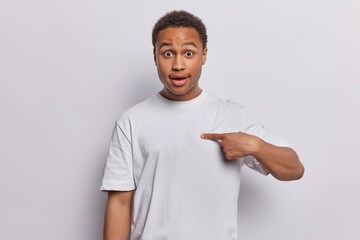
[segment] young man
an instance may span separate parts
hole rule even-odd
[[[109,196],[105,216],[104,239],[128,239],[130,226],[131,239],[154,240],[166,239],[171,240],[218,240],[237,239],[237,204],[240,182],[240,169],[245,165],[265,175],[270,174],[280,180],[295,180],[302,177],[304,169],[295,151],[290,148],[288,144],[277,138],[248,111],[244,106],[229,100],[224,101],[200,88],[199,83],[202,67],[205,63],[207,54],[207,41],[206,28],[200,19],[185,11],[173,11],[160,18],[153,28],[154,59],[160,80],[164,86],[162,90],[125,111],[116,122],[109,148],[102,184],[100,191],[108,191]],[[131,217],[131,205],[134,212]]]

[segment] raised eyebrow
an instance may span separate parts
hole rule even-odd
[[[159,48],[159,51],[162,47],[167,46],[173,46],[173,44],[172,43],[168,43],[165,42],[161,43],[161,44]]]
[[[192,42],[187,42],[189,43],[184,43],[183,46],[186,45],[191,45],[195,47],[195,48],[199,48]]]

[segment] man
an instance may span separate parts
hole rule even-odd
[[[248,111],[244,106],[229,100],[224,101],[198,87],[202,67],[205,63],[207,54],[207,41],[206,28],[200,19],[186,11],[173,11],[160,18],[153,28],[154,59],[159,78],[164,86],[162,90],[145,100],[126,110],[116,122],[111,141],[105,168],[101,191],[108,191],[108,200],[105,217],[104,240],[128,239],[130,226],[131,239],[154,240],[166,239],[173,240],[216,240],[237,239],[237,201],[239,192],[241,167],[245,165],[265,175],[270,174],[280,180],[295,180],[302,177],[304,169],[295,151],[290,148],[288,144],[277,138]],[[133,201],[133,215],[130,214]]]

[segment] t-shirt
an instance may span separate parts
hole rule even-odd
[[[252,115],[245,106],[230,100],[223,100],[202,89],[202,93],[195,98],[187,101],[178,101],[170,100],[157,93],[123,112],[120,117],[116,120],[104,169],[101,191],[114,190],[114,191],[135,190],[133,194],[133,213],[131,219],[131,230],[130,234],[132,240],[224,240],[237,239],[237,207],[240,183],[240,169],[245,165],[265,175],[269,174],[269,170],[258,162],[253,156],[249,155],[243,158],[227,159],[220,144],[220,140],[211,140],[199,138],[202,133],[212,133],[243,132],[257,136],[270,143],[279,146],[289,146],[286,142],[282,141]]]

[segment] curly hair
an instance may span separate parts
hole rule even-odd
[[[167,13],[157,21],[153,28],[152,33],[152,42],[154,49],[156,44],[157,38],[160,31],[169,27],[190,27],[195,29],[198,33],[202,43],[203,47],[203,49],[206,47],[207,43],[207,37],[206,28],[201,19],[194,15],[188,12],[183,10],[177,11],[172,11]]]

